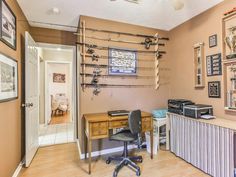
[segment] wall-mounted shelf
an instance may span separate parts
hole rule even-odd
[[[194,74],[195,88],[204,88],[205,86],[205,78],[204,63],[204,59],[203,61],[204,55],[204,51],[203,49],[204,43],[199,43],[194,45]]]
[[[225,111],[232,112],[236,112],[236,107],[234,108],[225,107]]]
[[[234,59],[229,59],[225,60],[225,59],[221,62],[224,64],[230,64],[228,65],[233,64],[235,64],[236,62],[236,58]]]

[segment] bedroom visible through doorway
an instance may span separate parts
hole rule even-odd
[[[75,55],[74,53],[75,51],[73,47],[67,46],[63,46],[51,44],[40,44],[39,50],[40,64],[40,117],[39,121],[40,125],[39,132],[39,142],[40,146],[44,146],[56,144],[66,143],[75,141],[75,120],[75,109],[74,111],[75,103],[75,95],[73,87],[74,85],[74,76],[75,76],[73,67]]]

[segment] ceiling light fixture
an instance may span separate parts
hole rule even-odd
[[[53,7],[51,11],[52,11],[52,13],[56,15],[60,14],[60,9],[56,7]]]
[[[179,0],[170,0],[172,4],[172,5],[176,11],[183,9],[184,5],[183,1]]]

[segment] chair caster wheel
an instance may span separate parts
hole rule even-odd
[[[110,160],[106,160],[106,164],[110,164],[112,162]]]
[[[137,176],[140,176],[141,174],[141,173],[139,169],[136,173]]]
[[[143,162],[143,159],[139,159],[138,162],[141,163]]]
[[[113,177],[117,177],[117,174],[119,173],[115,172],[113,173]]]

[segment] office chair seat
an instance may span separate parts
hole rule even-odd
[[[137,136],[133,135],[130,130],[126,129],[125,130],[121,130],[121,131],[113,135],[111,135],[109,139],[115,141],[131,142],[137,139]]]

